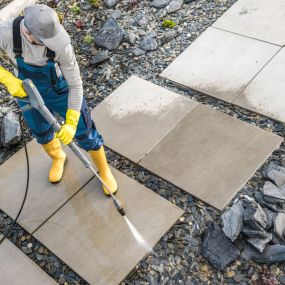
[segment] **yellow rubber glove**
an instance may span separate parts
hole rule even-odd
[[[27,95],[24,89],[22,84],[22,80],[21,80],[16,77],[11,73],[0,66],[0,83],[4,84],[6,87],[8,91],[12,96],[22,98],[27,97]]]
[[[80,112],[70,109],[68,109],[66,115],[66,121],[59,132],[58,132],[56,136],[60,139],[63,144],[67,144],[71,143],[74,137],[76,132],[77,126],[80,116]]]

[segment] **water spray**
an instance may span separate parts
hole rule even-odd
[[[39,92],[36,87],[30,79],[25,79],[23,82],[24,89],[28,95],[28,100],[24,100],[22,101],[29,103],[20,109],[23,112],[33,109],[36,109],[47,121],[53,128],[57,132],[61,130],[61,126],[49,110],[45,105],[43,100]],[[88,167],[106,189],[110,195],[116,208],[121,215],[124,216],[126,215],[123,205],[114,195],[106,184],[101,178],[97,172],[94,168],[92,163],[87,159],[76,144],[73,141],[68,145],[74,153],[82,162],[87,169]]]

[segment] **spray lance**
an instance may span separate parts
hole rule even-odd
[[[23,82],[23,86],[25,90],[28,95],[28,101],[24,101],[28,103],[28,104],[21,108],[22,113],[23,112],[33,109],[33,108],[40,112],[40,113],[54,129],[57,133],[61,129],[61,125],[58,122],[53,115],[45,105],[43,100],[39,92],[36,87],[30,79],[24,79]],[[73,141],[68,145],[75,155],[81,160],[85,167],[90,169],[92,172],[105,187],[109,193],[118,212],[123,216],[127,215],[126,214],[122,204],[114,195],[110,190],[106,184],[101,178],[94,168],[92,164],[84,155],[74,141]]]

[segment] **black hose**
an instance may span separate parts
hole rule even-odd
[[[7,238],[14,226],[16,224],[19,217],[20,216],[26,201],[27,196],[29,187],[30,170],[29,157],[28,153],[26,139],[25,141],[24,134],[22,125],[21,121],[22,117],[22,115],[20,111],[19,118],[20,127],[22,138],[22,142],[24,146],[25,154],[26,158],[27,170],[27,177],[26,181],[25,194],[19,211],[15,219],[12,224],[4,235],[2,239],[0,241],[0,245],[4,240],[6,238]]]

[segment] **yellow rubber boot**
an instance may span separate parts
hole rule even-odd
[[[106,184],[110,190],[113,194],[116,194],[118,187],[117,183],[108,165],[103,145],[99,150],[95,151],[89,151],[90,154],[99,172],[99,174],[101,178]],[[110,196],[110,195],[107,189],[102,185],[103,190],[105,194],[105,195]]]
[[[52,165],[49,172],[49,181],[52,183],[57,183],[61,181],[64,171],[64,167],[66,160],[66,153],[62,150],[60,141],[58,138],[54,138],[51,142],[48,143],[43,145],[43,147],[47,154],[51,157],[52,161]]]

